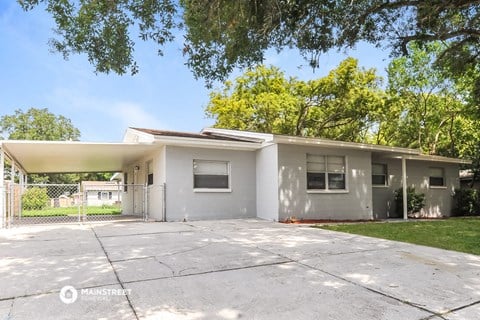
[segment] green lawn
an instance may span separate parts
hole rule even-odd
[[[368,236],[423,245],[428,246],[480,255],[480,218],[474,217],[469,217],[465,218],[451,218],[446,220],[426,221],[393,222],[389,223],[361,223],[347,224],[325,225],[316,225],[315,227],[324,229]]]
[[[57,216],[61,216],[78,215],[78,207],[68,207],[66,208],[46,208],[42,210],[23,210],[22,215],[24,217],[34,217]],[[121,214],[121,208],[116,207],[112,206],[104,207],[100,206],[96,207],[87,207],[86,214],[89,215],[116,215]]]

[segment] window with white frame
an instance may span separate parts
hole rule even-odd
[[[373,163],[372,166],[372,185],[377,186],[387,186],[388,184],[387,165],[385,164]]]
[[[445,186],[444,168],[436,167],[430,167],[429,170],[429,186],[432,187],[441,187]]]
[[[307,154],[307,190],[346,190],[345,164],[346,162],[344,156],[333,156],[313,155]]]
[[[203,160],[194,159],[193,163],[194,189],[225,189],[225,190],[230,188],[230,163],[227,161]]]

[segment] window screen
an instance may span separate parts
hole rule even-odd
[[[194,188],[221,189],[229,189],[229,161],[198,160],[194,160],[193,164],[194,184]]]

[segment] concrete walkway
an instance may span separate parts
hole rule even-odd
[[[31,226],[0,231],[0,320],[35,319],[313,319],[452,319],[480,319],[480,257],[437,249],[292,225],[253,220],[224,220],[184,223],[155,223],[123,222],[83,225]],[[74,290],[61,291],[64,286],[74,286]],[[60,295],[67,303],[61,302]]]

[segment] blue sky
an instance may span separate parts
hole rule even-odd
[[[82,134],[81,141],[120,141],[127,127],[132,126],[172,130],[197,132],[213,123],[212,119],[205,118],[204,109],[208,102],[209,91],[202,80],[195,80],[189,69],[184,65],[185,60],[181,53],[181,43],[177,41],[164,48],[165,55],[161,57],[157,56],[156,47],[150,44],[139,42],[135,55],[141,71],[135,76],[110,74],[96,74],[84,55],[71,56],[67,62],[59,53],[51,53],[47,41],[54,36],[52,29],[54,25],[49,15],[40,7],[28,12],[23,12],[16,1],[0,0],[0,60],[1,64],[0,81],[0,115],[11,114],[17,109],[26,110],[31,107],[48,108],[51,112],[69,117]],[[349,55],[359,59],[360,65],[368,68],[375,67],[380,75],[385,75],[384,69],[388,63],[388,53],[364,44],[346,54],[333,51],[321,57],[320,68],[312,71],[294,49],[278,54],[268,51],[265,63],[278,66],[289,76],[293,76],[303,79],[310,79],[324,75]]]

